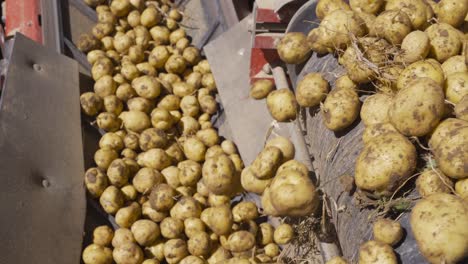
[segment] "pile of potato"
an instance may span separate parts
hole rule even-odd
[[[270,223],[258,219],[261,215],[255,203],[249,201],[231,202],[232,198],[247,190],[259,193],[264,191],[274,199],[270,201],[274,208],[272,215],[301,215],[313,211],[317,204],[314,186],[307,176],[308,169],[294,160],[294,146],[289,140],[279,137],[270,141],[266,149],[251,166],[255,173],[248,180],[244,177],[248,173],[234,143],[229,140],[222,140],[211,121],[213,115],[217,113],[216,86],[210,66],[190,40],[181,24],[182,15],[170,1],[114,0],[107,5],[107,1],[87,0],[88,5],[95,7],[100,22],[92,28],[92,34],[83,35],[77,45],[85,53],[92,68],[91,73],[95,83],[93,92],[84,92],[80,98],[83,113],[96,119],[95,123],[103,134],[94,156],[95,166],[86,171],[84,181],[89,194],[98,200],[104,211],[113,217],[118,228],[114,230],[107,226],[96,227],[93,234],[93,243],[84,249],[82,257],[85,264],[136,264],[179,263],[183,264],[212,263],[276,263],[281,250],[280,246],[289,243],[295,234],[290,224],[282,224],[275,228]]]
[[[411,228],[423,256],[431,263],[456,263],[468,256],[468,138],[468,15],[468,2],[459,0],[443,0],[436,2],[429,0],[349,0],[319,0],[316,7],[316,15],[320,20],[320,24],[306,35],[298,32],[287,33],[277,46],[279,55],[285,63],[296,64],[304,62],[313,51],[319,54],[334,53],[347,73],[337,79],[333,87],[318,73],[310,73],[298,82],[295,93],[296,101],[300,107],[320,107],[325,126],[332,131],[342,131],[352,125],[360,117],[365,126],[363,137],[364,147],[357,158],[355,168],[355,184],[359,189],[373,198],[390,197],[413,177],[418,176],[415,185],[422,199],[417,202],[411,213]],[[376,221],[374,228],[374,239],[362,245],[359,256],[359,263],[398,263],[391,247],[402,237],[399,224],[390,219]],[[425,169],[417,164],[424,156],[426,160]],[[365,98],[361,106],[360,96]],[[345,263],[338,259],[334,263]],[[280,110],[284,105],[276,105]]]

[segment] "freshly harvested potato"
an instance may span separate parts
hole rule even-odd
[[[205,225],[201,219],[192,217],[190,217],[184,220],[184,227],[185,235],[189,238],[193,237],[196,233],[201,232],[205,232]]]
[[[165,67],[165,70],[169,73],[181,74],[185,71],[186,67],[186,62],[184,58],[180,55],[174,54],[175,55],[171,55],[167,60],[164,67]]]
[[[180,129],[182,135],[192,135],[196,133],[200,128],[200,125],[198,121],[194,118],[190,116],[183,116],[180,120],[179,125],[178,123],[179,131]]]
[[[370,240],[361,245],[359,249],[359,264],[397,264],[398,262],[395,254],[391,246],[387,244],[373,240]]]
[[[368,126],[381,123],[385,123],[389,122],[388,114],[388,110],[392,102],[392,98],[390,95],[382,93],[377,93],[366,98],[362,106],[360,114],[362,120],[366,126]]]
[[[329,44],[330,40],[326,36],[323,29],[321,27],[318,27],[314,28],[308,33],[307,38],[311,50],[318,54],[319,54],[323,55],[328,53],[332,53],[334,50]]]
[[[77,46],[77,47],[80,51],[85,52],[85,53],[99,48],[100,47],[100,43],[98,39],[97,39],[91,34],[81,34],[78,41]]]
[[[130,81],[132,81],[140,76],[140,73],[138,69],[133,63],[129,62],[122,62],[122,67],[120,71],[120,72],[124,78]]]
[[[138,111],[147,114],[154,108],[154,102],[151,100],[146,98],[140,97],[136,97],[129,99],[127,102],[127,107],[129,111]]]
[[[249,192],[257,193],[258,194],[262,194],[268,185],[271,183],[272,179],[258,179],[253,173],[250,166],[243,169],[241,175],[241,184],[244,189]]]
[[[279,216],[279,214],[278,212],[272,204],[270,194],[270,190],[269,186],[267,186],[262,194],[261,201],[263,212],[264,215],[273,216]]]
[[[448,24],[442,23],[432,25],[425,30],[430,40],[430,55],[437,60],[442,63],[449,58],[458,54],[462,46],[462,43],[459,34],[455,28]]]
[[[234,142],[230,140],[226,139],[221,144],[222,152],[223,150],[226,155],[238,154],[237,148]]]
[[[124,143],[122,138],[115,133],[111,132],[107,132],[109,133],[105,133],[101,138],[99,142],[99,147],[102,148],[106,148],[113,149],[117,151],[119,151],[123,149],[124,147]]]
[[[462,24],[465,19],[466,22],[466,17],[468,10],[468,4],[466,1],[448,0],[442,0],[437,4],[437,8],[434,10],[437,16],[439,23],[446,23],[454,27],[458,27]]]
[[[194,85],[187,82],[177,81],[179,82],[174,82],[172,85],[172,87],[174,95],[181,97],[183,97],[194,94],[196,90],[196,88]]]
[[[111,185],[111,186],[107,187],[104,191],[100,197],[100,203],[105,212],[109,214],[115,214],[124,204],[124,198],[122,193],[121,190],[116,187]]]
[[[141,25],[146,26],[144,27],[150,28],[161,22],[162,18],[162,14],[153,6],[150,5],[141,13],[140,20]]]
[[[201,214],[200,218],[209,229],[214,233],[218,235],[226,235],[230,233],[232,229],[233,221],[233,217],[230,209],[228,205],[225,206],[211,207],[205,209]]]
[[[107,170],[107,174],[110,184],[111,184],[117,187],[122,187],[128,183],[129,176],[130,172],[128,165],[121,159],[114,159],[109,165],[109,166]]]
[[[148,128],[143,131],[140,135],[139,140],[139,144],[140,148],[144,151],[146,151],[153,148],[164,148],[168,143],[168,136],[163,130],[156,128]]]
[[[202,209],[200,205],[194,198],[186,196],[184,196],[174,205],[170,211],[170,215],[174,218],[179,219],[183,221],[188,218],[195,217],[200,217]]]
[[[260,227],[258,234],[257,232],[257,243],[258,243],[263,246],[265,246],[274,242],[274,229],[272,225],[268,223],[262,223],[258,226]]]
[[[318,73],[308,73],[298,84],[296,90],[296,99],[298,104],[302,107],[313,107],[319,105],[322,100],[324,100],[329,90],[329,86],[327,81]]]
[[[465,62],[465,57],[461,55],[459,55],[448,58],[441,66],[446,77],[453,73],[462,72],[467,72],[468,68]]]
[[[232,191],[232,187],[236,184],[237,177],[235,175],[235,169],[234,165],[229,157],[223,154],[207,159],[203,165],[202,171],[202,175],[204,183],[209,190],[213,193],[218,195],[230,193]]]
[[[353,123],[359,115],[360,102],[358,95],[356,91],[352,89],[341,88],[334,88],[329,94],[325,100],[321,109],[322,114],[324,118],[324,123],[327,128],[334,131],[338,131],[343,129],[347,127]]]
[[[112,246],[115,248],[119,247],[125,244],[131,243],[135,243],[135,240],[131,231],[132,230],[130,230],[126,228],[120,228],[115,231],[114,236],[112,240]]]
[[[468,200],[468,179],[460,179],[462,180],[458,180],[455,185],[455,193],[463,199],[466,200]]]
[[[231,199],[231,197],[227,195],[218,195],[211,193],[209,193],[208,198],[208,204],[212,207],[214,207],[226,205],[230,205]]]
[[[455,105],[454,110],[454,112],[457,118],[466,121],[468,121],[468,95],[466,95]]]
[[[218,144],[219,140],[219,136],[217,131],[215,129],[211,128],[206,128],[208,129],[204,129],[197,131],[196,136],[206,147],[211,147]]]
[[[186,37],[186,34],[185,29],[181,28],[175,30],[170,33],[170,37],[169,38],[172,45],[176,44],[179,40]]]
[[[178,142],[173,142],[170,146],[166,148],[166,154],[176,163],[183,161],[185,158],[184,153],[181,147]]]
[[[136,78],[132,81],[132,86],[135,90],[138,95],[144,98],[151,99],[158,97],[161,92],[160,84],[155,77],[147,76],[149,75],[144,75],[144,76]]]
[[[131,159],[135,160],[138,154],[133,150],[128,148],[126,148],[122,150],[121,155],[122,157]]]
[[[184,240],[180,239],[169,239],[164,245],[164,255],[167,262],[167,263],[172,264],[178,263],[187,256],[189,255],[186,242]]]
[[[191,138],[187,138],[183,145],[184,153],[187,158],[193,161],[197,162],[201,162],[205,160],[206,147],[203,143],[202,141],[195,137],[189,137]]]
[[[137,199],[138,193],[132,184],[127,184],[121,188],[121,190],[124,196],[125,201],[128,202],[134,201]]]
[[[211,243],[210,236],[205,232],[197,232],[191,236],[187,242],[188,248],[188,250],[192,256],[197,256],[201,256],[200,257],[209,255],[211,248]]]
[[[161,234],[164,238],[172,239],[181,237],[184,231],[184,223],[182,220],[171,217],[166,217],[168,218],[163,219],[160,224]]]
[[[213,96],[209,95],[204,95],[206,96],[203,96],[198,99],[201,110],[203,113],[207,113],[212,115],[216,113],[217,111],[217,104],[216,100]]]
[[[182,55],[188,64],[192,66],[197,64],[200,61],[201,57],[200,52],[197,48],[193,47],[188,47],[184,49]]]
[[[238,231],[231,234],[228,239],[227,244],[228,247],[231,252],[243,252],[252,249],[255,245],[255,238],[253,234],[247,231]]]
[[[107,170],[112,161],[118,158],[118,154],[115,150],[106,148],[102,148],[104,149],[98,149],[95,154],[94,156],[94,160],[99,169],[106,170]]]
[[[251,220],[258,218],[258,209],[255,203],[248,201],[243,201],[233,207],[232,211],[233,217],[234,222],[243,222]]]
[[[382,8],[385,2],[384,0],[376,0],[372,1],[366,0],[349,0],[349,4],[352,10],[356,12],[361,12],[371,14],[377,14]]]
[[[250,89],[250,97],[251,97],[258,100],[266,98],[270,92],[274,90],[275,86],[275,85],[272,80],[266,79],[262,79],[255,81],[252,85]]]
[[[351,10],[349,6],[345,1],[341,0],[321,0],[317,3],[315,12],[317,17],[318,18],[322,20],[325,16],[336,10]]]
[[[307,166],[300,162],[295,160],[291,160],[283,164],[278,168],[277,173],[278,174],[286,170],[291,170],[296,171],[306,176],[309,175],[309,170],[307,167]]]
[[[144,254],[142,250],[137,244],[133,243],[127,243],[113,249],[113,257],[116,264],[138,264],[143,262],[144,258]]]
[[[104,225],[103,226],[99,226],[94,229],[93,234],[93,243],[97,245],[103,246],[107,246],[111,245],[111,244],[114,234],[113,230],[108,226]]]
[[[265,246],[264,249],[266,255],[273,258],[274,257],[278,256],[280,253],[280,249],[278,245],[274,243],[270,243]]]
[[[290,140],[286,138],[281,136],[277,136],[266,143],[265,148],[268,147],[274,147],[278,148],[281,152],[282,156],[282,163],[286,162],[294,158],[295,153],[295,149],[294,145]]]
[[[124,139],[123,139],[125,147],[133,150],[137,150],[139,147],[139,134],[133,133],[127,133],[129,134],[125,135]]]
[[[141,263],[144,264],[160,264],[160,261],[155,259],[146,259]]]
[[[156,128],[160,130],[166,131],[171,129],[176,121],[173,115],[168,110],[161,108],[157,107],[152,110],[151,115],[151,122],[154,128]]]
[[[311,51],[305,34],[298,32],[290,32],[286,33],[277,46],[278,53],[282,61],[283,61],[289,64],[299,64],[305,61],[310,55]]]
[[[280,245],[284,245],[288,243],[293,239],[294,235],[294,231],[291,225],[283,223],[284,224],[281,224],[277,227],[276,228],[274,232],[273,237],[275,243]]]
[[[413,63],[417,61],[425,59],[429,53],[430,49],[430,40],[428,34],[422,31],[414,31],[408,34],[403,40],[401,44],[402,54],[397,56],[396,60],[406,63]]]
[[[150,246],[145,248],[145,255],[150,258],[155,259],[161,262],[165,259],[164,252],[164,240],[157,240],[154,244]]]
[[[85,184],[88,191],[93,197],[97,198],[101,196],[101,195],[107,187],[108,185],[108,180],[107,175],[104,174],[103,171],[97,168],[91,168],[86,171],[85,176]]]
[[[174,197],[176,196],[176,193],[174,189],[170,186],[166,184],[160,184],[156,186],[155,186],[151,192],[149,198],[150,203],[151,207],[157,211],[162,211],[160,212],[168,211],[172,208],[175,203]]]
[[[157,211],[151,207],[151,205],[149,201],[147,201],[143,203],[142,208],[142,215],[146,218],[158,223],[165,219],[168,215],[167,212],[163,212]]]
[[[165,151],[161,149],[157,148],[153,149],[149,149],[148,151],[140,153],[137,158],[137,162],[140,166],[152,168],[157,170],[160,171],[170,166],[172,162],[171,159]]]
[[[87,264],[113,264],[112,251],[110,248],[105,247],[101,245],[94,244],[90,244],[83,250],[82,257],[84,263]]]
[[[158,105],[158,109],[159,108],[165,109],[169,111],[178,110],[180,109],[180,97],[177,96],[172,94],[170,94],[165,96],[159,101]]]
[[[136,202],[132,202],[129,206],[120,208],[117,212],[115,216],[115,220],[117,224],[120,228],[130,228],[141,216],[141,209],[140,205]]]
[[[428,21],[433,17],[433,12],[428,4],[423,0],[389,0],[391,1],[386,1],[385,10],[396,10],[400,12],[404,13],[410,18],[411,24],[414,29],[423,29],[427,27]]]
[[[136,174],[133,179],[132,183],[136,190],[140,193],[145,194],[149,193],[154,186],[159,184],[163,182],[163,178],[161,174],[156,170],[149,168],[141,168]]]
[[[347,74],[352,81],[358,83],[367,83],[371,81],[376,78],[376,73],[374,69],[369,66],[367,62],[363,61],[362,56],[366,59],[366,55],[360,55],[361,51],[350,45],[339,59],[339,63],[346,68]]]
[[[378,15],[375,21],[373,31],[377,36],[385,38],[389,42],[394,45],[401,44],[403,40],[412,30],[412,23],[410,18],[406,13],[399,10],[387,10]]]
[[[103,106],[103,101],[100,96],[99,97],[96,93],[90,92],[85,92],[87,93],[83,93],[80,97],[80,101],[81,107],[84,113],[89,116],[94,116],[98,114],[101,110]]]
[[[332,258],[325,263],[326,264],[348,264],[348,263],[344,258],[337,256],[336,256]]]
[[[468,209],[466,203],[461,199],[451,194],[439,193],[428,196],[418,201],[411,212],[410,224],[419,248],[423,256],[431,263],[456,263],[468,255],[468,227],[466,224],[468,221]]]
[[[137,243],[142,246],[148,246],[155,242],[157,238],[158,238],[160,234],[160,230],[158,225],[154,222],[150,220],[144,219],[143,219],[136,221],[131,227],[131,231]]]
[[[133,98],[134,97],[138,96],[137,95],[135,91],[131,86],[130,84],[126,83],[121,83],[117,88],[115,93],[117,97],[118,98],[123,101],[126,102]]]
[[[449,136],[451,132],[452,131],[456,129],[461,127],[468,126],[468,122],[454,118],[448,118],[441,122],[433,131],[429,141],[429,145],[433,150],[437,149],[441,142],[446,140]]]
[[[400,134],[396,128],[390,123],[378,123],[367,126],[364,130],[362,138],[365,145],[366,144],[370,142],[375,138],[381,135],[389,133],[395,133]]]
[[[115,94],[115,93],[117,86],[112,77],[113,76],[108,75],[104,75],[95,82],[94,86],[94,90],[95,94],[101,98],[105,98],[107,96]]]
[[[111,12],[118,17],[122,17],[127,15],[131,9],[131,4],[129,0],[116,0],[111,2],[110,7]]]
[[[440,170],[446,175],[451,178],[458,179],[462,179],[468,177],[468,170],[466,169],[468,166],[468,126],[464,126],[453,130],[449,132],[449,136],[441,141],[438,146],[434,151],[435,159]]]
[[[386,218],[380,218],[374,222],[373,226],[373,230],[374,240],[393,246],[399,242],[403,236],[403,231],[399,222]]]
[[[461,100],[464,96],[468,95],[468,72],[457,72],[447,76],[445,86],[445,95],[447,99],[448,100],[453,103],[456,104],[461,101]]]
[[[191,255],[186,257],[180,261],[180,264],[203,264],[207,263],[205,259],[195,256]]]
[[[436,127],[443,115],[445,106],[444,105],[444,96],[442,88],[434,81],[429,78],[419,78],[411,82],[396,95],[388,111],[389,120],[396,129],[403,134],[409,136],[423,136],[428,134]]]
[[[404,181],[411,176],[416,166],[416,151],[414,146],[408,139],[401,135],[396,133],[389,133],[376,137],[365,146],[361,152],[356,161],[355,178],[356,186],[362,189],[376,192],[378,194],[387,195],[394,190]]]
[[[110,76],[113,74],[114,66],[112,62],[109,58],[105,57],[100,57],[93,65],[91,71],[92,76],[95,81],[97,81],[103,77],[106,76]],[[103,85],[108,85],[113,83],[107,80],[106,81]],[[95,85],[95,90],[96,88],[96,83]]]
[[[157,69],[159,69],[163,68],[170,56],[170,54],[166,47],[167,46],[156,46],[151,52],[148,58],[148,62],[154,67]]]
[[[146,113],[139,111],[132,110],[128,111],[125,111],[120,114],[119,117],[122,121],[123,126],[128,130],[132,131],[133,132],[139,133],[146,129],[150,127],[151,125],[150,119]]]
[[[416,185],[419,194],[423,197],[436,193],[450,193],[453,186],[453,182],[438,169],[433,170],[429,169],[421,173],[421,175],[417,178]]]
[[[180,170],[175,166],[170,166],[161,171],[161,172],[164,177],[166,183],[170,186],[175,189],[181,186],[180,179],[179,181],[179,176]]]
[[[186,161],[179,162],[177,166],[179,170],[177,176],[178,174],[178,179],[180,183],[184,186],[195,186],[200,179],[202,175],[202,168],[200,164],[194,161],[190,160],[184,160]]]
[[[259,179],[265,179],[272,178],[276,172],[277,168],[280,166],[283,159],[282,150],[275,146],[266,146],[258,155],[251,165],[251,169],[254,175]]]
[[[317,32],[319,42],[326,47],[330,49],[345,49],[351,42],[350,36],[353,35],[356,37],[360,37],[364,36],[367,32],[367,28],[363,26],[365,23],[360,16],[356,13],[352,11],[348,10],[336,10],[331,12],[325,16],[320,25]]]
[[[276,90],[270,93],[267,97],[267,106],[270,113],[274,119],[280,122],[288,122],[296,119],[297,111],[297,103],[296,99],[294,95],[290,90],[286,88],[281,88],[283,89]]]

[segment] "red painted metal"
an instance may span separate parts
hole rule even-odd
[[[40,0],[6,0],[6,36],[13,36],[16,32],[20,32],[30,38],[37,42],[42,43],[42,31],[40,22],[41,10]]]
[[[281,22],[280,18],[277,13],[273,12],[275,11],[271,9],[267,9],[257,8],[256,17],[256,22],[259,23],[269,22],[270,23],[279,23]]]

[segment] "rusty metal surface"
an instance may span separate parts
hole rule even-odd
[[[17,34],[15,40],[5,86],[0,103],[0,175],[2,182],[0,189],[0,200],[2,211],[0,235],[2,252],[0,256],[0,263],[30,263],[53,264],[79,263],[85,215],[85,194],[82,178],[84,168],[80,119],[78,67],[76,62],[51,50],[46,49],[21,35]]]

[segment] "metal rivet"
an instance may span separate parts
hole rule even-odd
[[[34,70],[38,71],[42,71],[42,69],[41,65],[37,64],[33,64],[33,66]]]
[[[42,185],[45,189],[46,188],[50,187],[51,183],[48,181],[50,180],[44,179],[42,181]]]

